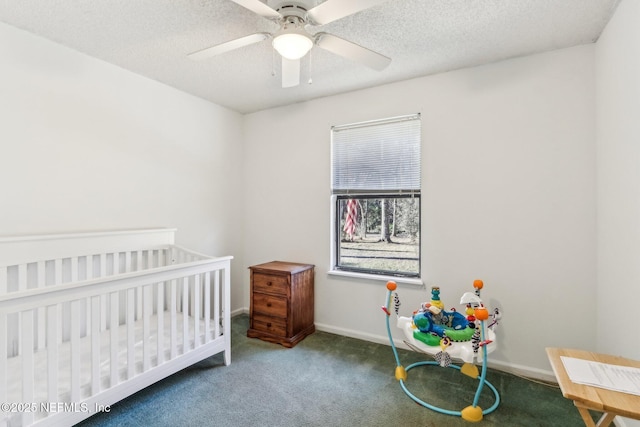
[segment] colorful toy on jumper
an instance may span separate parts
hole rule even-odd
[[[397,286],[395,282],[388,282],[386,304],[381,307],[386,314],[387,332],[396,361],[395,378],[399,381],[404,392],[417,403],[429,409],[448,415],[460,416],[467,421],[476,422],[482,420],[483,416],[494,411],[500,403],[499,393],[486,379],[487,355],[495,349],[495,329],[501,317],[500,309],[495,308],[489,326],[485,326],[485,322],[490,319],[488,310],[484,305],[480,297],[480,291],[483,287],[482,280],[474,280],[475,291],[463,293],[460,301],[465,307],[465,316],[454,309],[446,311],[440,297],[440,287],[432,287],[430,301],[423,303],[419,309],[414,312],[412,317],[399,316],[400,299],[396,291]],[[432,365],[457,369],[463,374],[479,380],[474,399],[471,405],[459,411],[444,409],[425,402],[411,393],[406,386],[407,372],[414,367]],[[397,326],[404,332],[406,339],[405,343],[414,350],[434,356],[435,361],[426,361],[414,363],[406,368],[402,366],[391,334],[390,323],[392,295],[394,311],[397,317]],[[483,410],[477,404],[485,384],[493,393],[496,401],[490,408]],[[464,361],[462,367],[452,363],[453,358]],[[480,373],[475,363],[481,364],[482,368]]]

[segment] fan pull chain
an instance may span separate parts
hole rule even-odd
[[[275,77],[276,74],[275,69],[275,48],[272,48],[272,69],[271,73],[272,77]]]
[[[309,53],[309,78],[308,83],[310,86],[313,82],[312,75],[312,54],[313,48]]]

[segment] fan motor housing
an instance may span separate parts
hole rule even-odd
[[[306,5],[300,2],[293,2],[289,1],[281,3],[274,9],[278,12],[283,16],[285,21],[287,21],[287,18],[292,16],[300,19],[304,22],[308,21],[307,20],[307,10]]]

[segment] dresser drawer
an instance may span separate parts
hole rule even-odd
[[[254,292],[264,292],[273,293],[281,295],[287,295],[287,292],[289,285],[287,277],[275,275],[270,275],[258,273],[253,273],[253,282]]]
[[[262,315],[258,314],[254,314],[252,322],[253,322],[252,328],[256,330],[269,333],[275,335],[283,337],[287,336],[286,335],[286,323],[284,319],[276,318]]]
[[[287,318],[287,298],[254,292],[253,297],[253,311],[276,317]]]

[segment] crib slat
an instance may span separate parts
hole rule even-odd
[[[27,310],[22,313],[22,320],[23,330],[21,339],[22,343],[22,396],[23,402],[34,402],[34,339],[33,330],[34,323],[33,318],[34,310]],[[22,415],[23,425],[30,425],[33,421],[33,412],[26,411]]]
[[[183,280],[183,299],[182,312],[183,334],[183,345],[182,354],[186,353],[188,348],[189,328],[188,319],[189,285],[189,278],[185,277]]]
[[[230,344],[231,340],[230,336],[231,330],[230,331],[231,324],[230,317],[230,264],[227,260],[226,266],[223,270],[224,277],[223,281],[224,288],[222,292],[223,302],[221,308],[223,315],[223,328],[225,344],[224,359],[225,366],[228,366],[231,362]]]
[[[89,257],[87,256],[80,256],[82,257],[78,257],[78,269],[77,267],[78,280],[86,280],[90,277],[87,276],[87,265],[89,261]]]
[[[194,306],[193,310],[194,324],[194,348],[200,347],[200,323],[201,301],[201,275],[196,274],[194,278]]]
[[[70,282],[75,282],[79,280],[79,258],[77,257],[73,257],[71,258],[70,259]],[[83,332],[81,327],[81,334],[86,333],[86,328]]]
[[[54,259],[53,262],[54,271],[53,272],[53,279],[54,277],[53,285],[58,285],[62,283],[62,259]],[[58,314],[59,318],[59,324],[64,326],[64,315],[63,310],[60,310]],[[62,344],[63,334],[58,335],[58,344]]]
[[[127,379],[133,378],[135,371],[134,358],[135,360],[134,333],[134,326],[135,318],[134,320],[135,300],[134,302],[135,292],[133,288],[127,289],[127,299],[126,297],[127,305],[126,317],[127,333]]]
[[[211,277],[210,272],[206,272],[204,279],[204,323],[205,333],[204,344],[211,340],[210,334],[211,332],[210,327],[210,323],[211,293],[210,295]]]
[[[99,298],[100,302],[98,308],[100,315],[96,320],[99,321],[100,327],[99,331],[104,331],[106,330],[107,322],[107,299],[105,295],[101,295]]]
[[[75,257],[71,258],[71,281],[74,282],[78,281],[79,274],[78,273],[78,257]]]
[[[110,381],[110,387],[114,387],[118,382],[118,347],[119,339],[118,335],[119,315],[119,297],[118,292],[111,292],[110,309]]]
[[[88,280],[95,277],[94,262],[93,255],[90,255],[86,257],[86,269],[85,276]]]
[[[80,336],[80,309],[78,300],[73,300],[70,305],[71,324],[70,333],[70,344],[71,356],[70,361],[71,383],[71,402],[78,402],[80,399]]]
[[[94,267],[94,255],[90,255],[86,257],[86,268],[85,277],[88,279],[92,279],[98,276]],[[86,312],[86,334],[91,336],[92,327],[90,302],[91,298],[87,297],[85,302]]]
[[[18,269],[18,291],[23,291],[27,289],[27,264],[19,264]]]
[[[120,260],[120,254],[119,252],[115,252],[113,255],[113,274],[115,275],[120,274],[121,263]]]
[[[176,256],[176,251],[175,247],[170,247],[168,257],[169,257],[168,262],[168,263],[172,265],[175,264]]]
[[[5,295],[7,292],[7,280],[8,282],[7,275],[7,266],[2,266],[4,267],[0,267],[0,295]]]
[[[171,324],[170,337],[170,358],[173,359],[177,356],[177,300],[176,294],[177,292],[177,281],[172,279],[170,286],[170,320]]]
[[[151,286],[148,285],[143,287],[143,355],[143,367],[142,369],[145,373],[150,367],[150,352],[149,348],[150,346],[149,342],[150,334],[150,314]]]
[[[19,264],[18,267],[18,292],[23,291],[27,289],[27,268],[26,264]],[[17,336],[19,337],[23,336],[23,329],[26,325],[23,325],[22,316],[18,315],[17,322]],[[18,351],[22,351],[21,349]]]
[[[218,270],[214,272],[214,310],[213,308],[214,314],[214,338],[220,337],[220,306],[221,308],[220,301],[220,271]]]
[[[100,266],[99,273],[99,277],[103,277],[107,275],[107,253],[103,253],[99,255]]]
[[[46,282],[46,269],[45,271],[46,263],[43,261],[38,261],[36,264],[36,270],[37,282],[36,286],[37,288],[41,288],[45,286],[46,285],[45,280]]]
[[[47,347],[48,383],[48,398],[49,402],[57,402],[58,400],[59,360],[57,341],[60,333],[60,326],[58,323],[58,305],[52,305],[47,307],[47,343],[50,343]]]
[[[91,385],[92,395],[96,395],[100,390],[100,331],[98,330],[99,320],[101,316],[101,311],[100,306],[104,296],[92,296],[91,300],[92,330],[91,339]]]
[[[46,334],[45,336],[46,326],[45,317],[46,315],[44,306],[37,309],[36,318],[37,316],[37,349],[40,350],[45,348],[46,342]],[[38,261],[40,262],[35,263],[36,273],[36,288],[41,288],[45,286],[45,272],[44,268],[45,264],[43,261]]]
[[[54,284],[57,285],[62,283],[62,259],[55,259],[54,262]]]
[[[100,327],[99,331],[106,331],[107,315],[107,311],[106,307],[107,303],[105,295],[100,295],[100,304],[99,309],[100,315],[98,319],[97,319],[100,323]],[[104,277],[108,275],[108,254],[101,254],[101,277]],[[113,254],[114,259],[116,254]]]
[[[125,254],[125,260],[124,271],[125,273],[128,272],[132,271],[132,253],[131,251],[127,251]]]
[[[143,291],[141,287],[138,287],[136,291],[137,296],[136,313],[136,320],[142,319],[143,313]],[[142,255],[139,260],[138,270],[146,269],[150,264],[151,258],[150,260],[151,255],[148,250],[138,252]]]
[[[157,317],[157,364],[158,366],[164,362],[164,283],[160,282],[157,286],[157,305],[156,309]]]

